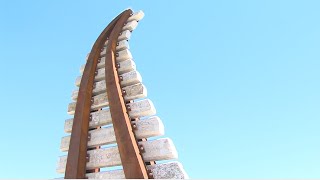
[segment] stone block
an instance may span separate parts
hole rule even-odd
[[[78,96],[79,90],[78,88],[76,91],[75,89],[72,93],[71,98],[73,101],[76,101]]]
[[[132,55],[130,51],[127,49],[124,50],[116,52],[116,61],[123,61],[128,59],[132,59]]]
[[[107,95],[106,93],[102,93],[104,94],[100,94],[95,96],[94,95],[92,99],[91,110],[97,110],[104,107],[108,106],[109,102],[108,101]],[[73,102],[68,105],[68,115],[69,113],[71,115],[75,113],[76,106],[76,102]]]
[[[119,63],[119,68],[117,70],[119,75],[123,74],[124,73],[130,72],[131,71],[135,71],[136,69],[136,65],[133,60],[129,59],[127,60],[125,60],[117,63]]]
[[[85,58],[86,62],[87,61],[90,54],[91,53],[87,53],[87,54]]]
[[[159,117],[150,117],[150,118],[143,120],[139,120],[135,122],[133,122],[136,126],[136,128],[133,128],[135,135],[137,139],[147,138],[156,136],[160,136],[164,135],[164,129],[163,124]],[[98,129],[89,131],[90,137],[89,141],[88,142],[88,147],[93,147],[116,143],[116,140],[114,131],[113,126],[108,126],[110,127],[105,127]],[[70,136],[66,136],[62,138],[60,148],[61,151],[68,151],[70,142]]]
[[[133,60],[129,59],[127,60],[125,60],[117,63],[119,64],[120,68],[117,68],[118,74],[121,74],[136,70],[136,66]],[[101,58],[101,60],[99,64],[98,62],[97,69],[99,69],[104,68],[105,62],[105,57]],[[84,69],[83,69],[85,65],[82,65],[80,71],[81,75],[83,73]]]
[[[105,57],[101,57],[100,60],[98,60],[97,68],[100,69],[100,68],[104,68],[105,66]]]
[[[93,110],[97,110],[104,107],[108,106],[109,104],[107,96],[107,93],[104,93],[94,96],[93,97],[92,101],[93,99],[93,101],[91,105],[91,109]]]
[[[91,128],[95,128],[99,126],[102,126],[107,125],[112,123],[112,121],[110,111],[109,109],[105,109],[103,110],[91,113],[91,121],[89,121],[89,127]],[[73,118],[65,120],[64,131],[67,133],[71,133],[72,129],[73,122]]]
[[[89,148],[99,146],[115,143],[116,141],[114,131],[112,126],[109,126],[111,127],[97,129],[89,131],[90,136],[91,136],[89,140],[88,141],[88,146]],[[66,136],[61,139],[60,150],[63,151],[68,151],[69,149],[70,140],[71,136]]]
[[[104,80],[96,82],[94,84],[93,92],[92,90],[93,95],[96,95],[106,92],[106,84]],[[72,100],[76,101],[78,96],[79,90],[80,89],[77,89],[73,91],[72,94]]]
[[[123,32],[125,30],[134,31],[132,30],[136,29],[137,25],[138,27],[138,22],[136,21],[130,21],[126,23],[126,25],[122,28]]]
[[[134,130],[134,134],[135,132],[136,139],[148,138],[157,136],[161,136],[164,135],[164,126],[160,118],[156,116],[154,116],[150,117],[146,118],[148,119],[138,120],[135,122],[131,122],[136,124],[136,128]]]
[[[128,101],[140,98],[144,98],[147,97],[147,91],[144,85],[140,83],[125,87],[122,89],[126,92],[124,96],[124,99]],[[98,81],[100,82],[96,82],[93,91],[93,95],[96,96],[102,94],[106,94],[105,96],[107,96],[106,91],[106,88],[105,81]],[[72,100],[77,101],[78,94],[78,90],[74,90],[72,94]]]
[[[141,83],[137,83],[139,84],[136,84],[122,88],[125,92],[125,94],[124,99],[128,101],[131,100],[142,98],[148,97],[147,96],[147,90],[145,86]]]
[[[128,103],[127,106],[132,110],[128,110],[130,118],[136,118],[144,116],[152,116],[156,114],[156,110],[151,100],[147,99],[143,99],[145,100],[136,101],[132,103]]]
[[[124,173],[122,169],[118,169],[120,170],[114,170],[102,172],[96,173],[90,173],[86,174],[86,177],[89,179],[125,179],[125,177]]]
[[[101,49],[100,56],[101,57],[102,57],[106,55],[106,51],[107,49],[108,48],[104,47]]]
[[[125,73],[121,75],[120,74],[120,78],[122,78],[122,80],[120,80],[120,84],[122,88],[123,87],[135,84],[140,83],[142,82],[142,78],[139,72],[137,71],[131,71],[126,73]]]
[[[89,162],[87,162],[86,167],[87,170],[98,168],[106,167],[115,166],[121,165],[121,161],[117,145],[113,147],[111,147],[103,149],[91,150],[87,152],[89,156]],[[66,166],[67,156],[60,156],[59,159],[57,169],[56,168],[57,173],[64,173],[65,171]]]
[[[80,70],[80,74],[81,74],[84,72],[85,66],[87,64],[82,64],[84,65],[81,65],[79,72]]]
[[[160,139],[149,141],[142,141],[138,143],[143,146],[145,150],[142,154],[144,161],[148,162],[151,161],[165,160],[176,159],[178,158],[178,154],[174,145],[171,139],[167,138],[160,138]]]
[[[152,172],[154,179],[187,179],[189,178],[183,167],[181,163],[176,161],[165,163],[160,164],[148,165],[147,168],[148,169]],[[86,174],[86,175],[88,179],[125,179],[124,171],[121,169],[117,170],[114,170],[102,172],[94,173],[90,173]]]
[[[140,21],[144,16],[144,12],[140,10],[137,12],[133,13],[133,15],[128,18],[127,22],[134,21]]]
[[[117,42],[116,51],[122,51],[120,50],[130,49],[129,46],[129,45],[127,40],[121,40],[123,41],[119,41]]]
[[[142,153],[143,159],[147,162],[152,161],[156,161],[172,159],[177,159],[177,153],[175,148],[170,139],[166,138],[161,138],[163,139],[159,139],[151,141],[140,142],[138,143],[144,147],[144,152]],[[89,162],[87,162],[86,167],[88,169],[100,168],[105,167],[116,166],[121,165],[121,161],[119,152],[117,146],[113,147],[108,147],[108,148],[92,150],[88,151],[89,157]],[[66,162],[67,156],[61,156],[58,161],[57,169],[56,169],[58,173],[65,173]]]
[[[101,69],[97,69],[96,72],[95,78],[94,80],[95,82],[99,81],[104,80],[105,76],[105,68],[99,68]],[[80,85],[82,76],[78,76],[76,79],[75,85],[79,87]]]
[[[179,162],[173,161],[175,162],[164,163],[160,164],[148,165],[147,168],[148,169],[152,172],[154,179],[187,179],[189,178],[183,167],[181,163]]]
[[[97,65],[97,69],[104,68],[105,66],[105,57],[101,57],[100,60],[100,61]],[[83,64],[80,68],[80,73],[82,74],[84,70],[85,66],[85,64]]]
[[[127,40],[129,40],[131,36],[131,32],[128,30],[124,30],[126,31],[121,32],[119,36],[118,37],[118,41]]]

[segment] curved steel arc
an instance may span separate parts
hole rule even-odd
[[[72,129],[71,138],[70,142],[65,174],[65,179],[82,179],[86,178],[86,165],[88,133],[91,104],[92,92],[95,74],[96,68],[100,54],[105,42],[110,34],[115,25],[119,19],[123,16],[128,14],[124,12],[119,15],[104,29],[95,42],[93,47],[88,58],[88,62],[86,63],[80,85],[78,97],[75,110],[74,121]]]
[[[110,110],[111,115],[117,143],[125,176],[126,178],[133,179],[148,179],[148,176],[145,164],[140,153],[139,148],[132,129],[131,122],[127,114],[126,105],[124,101],[117,71],[116,66],[115,51],[116,53],[116,45],[119,35],[122,31],[124,25],[132,12],[131,10],[126,10],[123,15],[117,22],[115,26],[110,35],[107,47],[106,58],[105,64],[106,86]]]

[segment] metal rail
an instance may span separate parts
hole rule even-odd
[[[86,172],[87,152],[88,132],[89,126],[90,112],[92,93],[93,86],[96,68],[100,54],[101,49],[119,18],[124,14],[122,13],[111,22],[103,31],[99,36],[94,45],[91,51],[86,64],[81,81],[76,106],[74,117],[74,122],[72,128],[71,138],[70,143],[66,166],[65,179],[84,179]]]
[[[132,10],[126,10],[115,18],[103,31],[99,36],[94,45],[91,51],[86,64],[81,81],[76,106],[70,142],[65,174],[65,179],[82,179],[86,178],[87,149],[90,116],[92,93],[96,69],[100,57],[100,53],[107,39],[109,39],[107,46],[105,65],[105,74],[106,86],[110,110],[117,143],[125,176],[127,178],[144,179],[153,178],[149,176],[134,134],[132,128],[130,119],[127,113],[126,105],[124,100],[116,67],[116,58],[115,56],[117,40],[125,23],[132,13]]]
[[[148,177],[147,171],[144,162],[140,153],[139,148],[132,129],[131,122],[128,116],[126,106],[123,98],[122,91],[120,86],[120,82],[116,68],[116,60],[115,55],[117,40],[119,35],[122,31],[122,28],[132,12],[131,10],[126,10],[123,15],[118,21],[113,30],[110,36],[107,48],[106,56],[105,69],[105,73],[106,87],[108,96],[110,111],[111,115],[117,143],[125,176],[126,178],[135,179],[147,179]]]

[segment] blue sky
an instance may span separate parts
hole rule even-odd
[[[67,135],[63,132],[64,120],[71,117],[67,114],[67,106],[71,101],[71,92],[75,88],[74,83],[86,55],[103,28],[117,15],[128,7],[144,11],[146,15],[132,35],[130,47],[138,69],[148,90],[148,96],[154,102],[159,116],[165,124],[166,136],[173,140],[179,153],[179,159],[191,178],[320,178],[320,117],[319,113],[320,39],[320,1],[271,0],[213,1],[144,1],[83,1],[36,1],[0,0],[0,98],[1,128],[0,134],[1,148],[0,178],[50,178],[61,177],[55,173],[57,157],[64,154],[58,151],[61,137]]]

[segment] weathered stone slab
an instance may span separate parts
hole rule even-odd
[[[123,61],[128,59],[132,59],[132,55],[130,51],[128,49],[124,49],[126,50],[118,51],[116,54],[116,61],[120,62],[118,61]]]
[[[151,100],[147,99],[143,99],[145,100],[142,100],[127,104],[127,108],[128,106],[131,110],[129,112],[129,116],[132,118],[136,118],[144,116],[151,116],[156,114],[156,110]]]
[[[156,136],[160,136],[164,135],[164,127],[162,122],[159,117],[154,116],[144,120],[139,120],[135,122],[133,122],[137,128],[133,128],[135,135],[137,139],[147,138]],[[103,128],[90,131],[89,132],[90,136],[88,143],[88,147],[93,147],[110,144],[115,143],[116,143],[116,140],[114,130],[112,126],[111,126]],[[60,148],[61,151],[68,151],[69,147],[70,140],[70,136],[66,136],[62,138]]]
[[[86,62],[87,61],[90,54],[91,53],[87,53],[87,54],[85,58]]]
[[[117,63],[119,63],[119,68],[117,70],[119,75],[121,75],[121,74],[136,70],[136,65],[133,60],[130,59],[126,60],[125,60]]]
[[[167,163],[150,165],[147,166],[147,169],[151,170],[151,171],[153,175],[154,179],[187,179],[189,178],[183,167],[181,163],[174,161],[176,162],[171,162]]]
[[[178,154],[174,145],[171,139],[167,138],[160,138],[160,139],[149,141],[142,141],[138,144],[143,146],[145,150],[142,154],[144,161],[149,162],[149,161],[164,160],[176,159],[178,158]]]
[[[105,68],[100,68],[102,69],[97,69],[94,81],[96,82],[99,81],[103,80],[105,77]],[[79,87],[80,85],[82,76],[78,76],[76,80],[75,85]]]
[[[127,22],[134,21],[140,21],[144,16],[144,15],[143,11],[140,10],[134,13],[133,14],[133,15],[128,18]]]
[[[68,108],[68,112],[67,113],[71,115],[75,113],[76,103],[77,102],[71,102],[73,103],[69,103]]]
[[[173,162],[164,163],[160,164],[148,165],[147,168],[148,169],[152,172],[154,179],[187,179],[189,178],[182,165],[180,162],[175,161]],[[90,179],[125,179],[124,171],[121,169],[117,170],[107,171],[105,172],[91,173],[86,174],[87,178]]]
[[[97,73],[95,77],[95,81],[99,81],[104,80],[105,76],[105,68],[100,68],[102,69],[97,69],[96,73],[97,71]]]
[[[157,139],[158,140],[140,142],[138,143],[144,147],[144,151],[142,154],[143,158],[146,162],[163,160],[176,159],[178,156],[175,148],[171,140],[167,138]],[[105,167],[116,166],[121,165],[121,161],[117,145],[116,147],[111,147],[103,149],[92,150],[88,151],[89,157],[89,162],[87,162],[86,167],[88,169],[100,168]],[[64,173],[65,169],[67,156],[61,156],[58,162],[57,169],[57,173]]]
[[[144,85],[140,83],[124,87],[123,89],[125,92],[124,99],[128,101],[140,98],[144,98],[147,97],[147,91]],[[93,94],[96,96],[101,94],[105,94],[105,96],[107,96],[106,89],[105,81],[101,81],[97,82],[94,89],[93,90]],[[78,90],[74,90],[72,94],[72,100],[77,101],[78,94]],[[100,84],[97,84],[98,83]]]
[[[78,88],[76,91],[75,89],[72,93],[71,98],[72,100],[76,101],[78,96],[79,90]]]
[[[106,92],[106,84],[105,80],[101,80],[103,81],[98,81],[94,83],[94,87],[92,92],[94,96],[95,95],[100,94],[104,92]]]
[[[136,21],[129,21],[131,22],[127,22],[126,25],[122,28],[123,32],[125,30],[134,31],[132,30],[136,29],[137,25],[138,27],[138,22]]]
[[[105,57],[101,57],[99,61],[101,61],[97,64],[97,68],[104,68],[105,66]]]
[[[105,109],[100,111],[94,112],[90,114],[92,118],[91,119],[93,120],[89,121],[89,127],[91,128],[95,128],[99,126],[102,126],[107,125],[112,123],[112,121],[110,111],[109,109]],[[73,122],[73,118],[65,120],[64,131],[67,133],[71,133],[72,129]]]
[[[94,94],[92,95],[97,95],[102,93],[105,92],[106,92],[106,84],[104,80],[103,81],[99,81],[94,83],[94,87],[92,93]],[[76,101],[78,96],[79,89],[75,90],[72,93],[72,100]]]
[[[114,170],[102,172],[96,173],[90,173],[86,174],[86,177],[89,179],[125,179],[125,175],[122,169],[118,170]]]
[[[66,164],[67,160],[67,156],[60,156],[58,159],[56,171],[58,173],[65,173]]]
[[[75,85],[79,87],[81,82],[82,76],[79,76],[76,78]]]
[[[131,100],[142,98],[148,97],[147,96],[147,90],[145,86],[141,83],[137,83],[139,84],[136,84],[122,88],[125,92],[126,96],[125,94],[124,99],[128,101]]]
[[[106,93],[102,93],[104,94],[100,94],[93,97],[93,101],[91,105],[91,109],[96,110],[101,108],[104,107],[108,106],[109,104],[108,100],[107,95]]]
[[[90,169],[106,167],[121,165],[121,161],[119,153],[118,148],[117,146],[113,147],[110,147],[105,149],[101,149],[93,150],[88,151],[89,158],[89,162],[87,162],[86,167],[86,169]],[[66,166],[67,156],[60,156],[59,159],[57,169],[56,168],[57,173],[64,173],[65,171]]]
[[[116,142],[114,131],[112,126],[109,126],[111,127],[97,129],[95,130],[89,131],[89,133],[91,137],[88,141],[88,147],[94,147],[104,145],[111,144]],[[70,140],[71,136],[66,136],[61,139],[60,150],[63,151],[68,151],[69,149]]]
[[[138,120],[135,122],[131,122],[136,124],[136,129],[135,127],[134,132],[137,140],[138,139],[147,138],[156,136],[160,136],[164,135],[164,126],[161,120],[158,116],[153,116],[143,120]]]
[[[118,42],[117,41],[116,51],[122,51],[120,50],[130,49],[129,46],[128,41],[127,40],[123,40]]]
[[[120,74],[120,78],[122,78],[122,80],[120,82],[121,87],[127,86],[135,84],[140,83],[142,82],[142,78],[139,72],[137,71],[130,71],[130,72],[122,74],[121,76]]]
[[[83,64],[82,66],[81,64],[80,70],[79,70],[81,74],[84,72],[85,66],[87,64]]]
[[[101,108],[104,107],[108,106],[109,103],[108,100],[106,93],[102,93],[104,94],[100,94],[95,96],[94,95],[92,99],[93,101],[91,105],[91,110],[96,110]],[[68,114],[72,115],[73,114],[75,113],[76,103],[77,102],[73,102],[69,104],[68,109]]]
[[[106,55],[106,49],[108,48],[104,47],[103,48],[100,53],[100,57],[102,57]]]
[[[108,46],[107,45],[109,41],[107,39],[106,42],[105,41],[104,46]]]
[[[101,57],[100,61],[97,65],[97,69],[104,68],[105,66],[105,57]],[[80,73],[82,74],[84,70],[85,66],[85,64],[83,64],[80,68]]]
[[[136,70],[136,66],[133,60],[129,59],[127,60],[123,60],[125,61],[118,62],[120,68],[117,68],[118,74],[121,74],[135,70]],[[103,68],[104,68],[105,64],[105,57],[101,58],[100,64],[99,62],[97,66],[98,69]],[[82,65],[80,71],[80,73],[83,73],[84,69],[84,66],[86,65]]]
[[[126,31],[121,32],[119,36],[118,37],[118,41],[127,40],[129,40],[131,36],[131,32],[128,30],[124,30]]]

